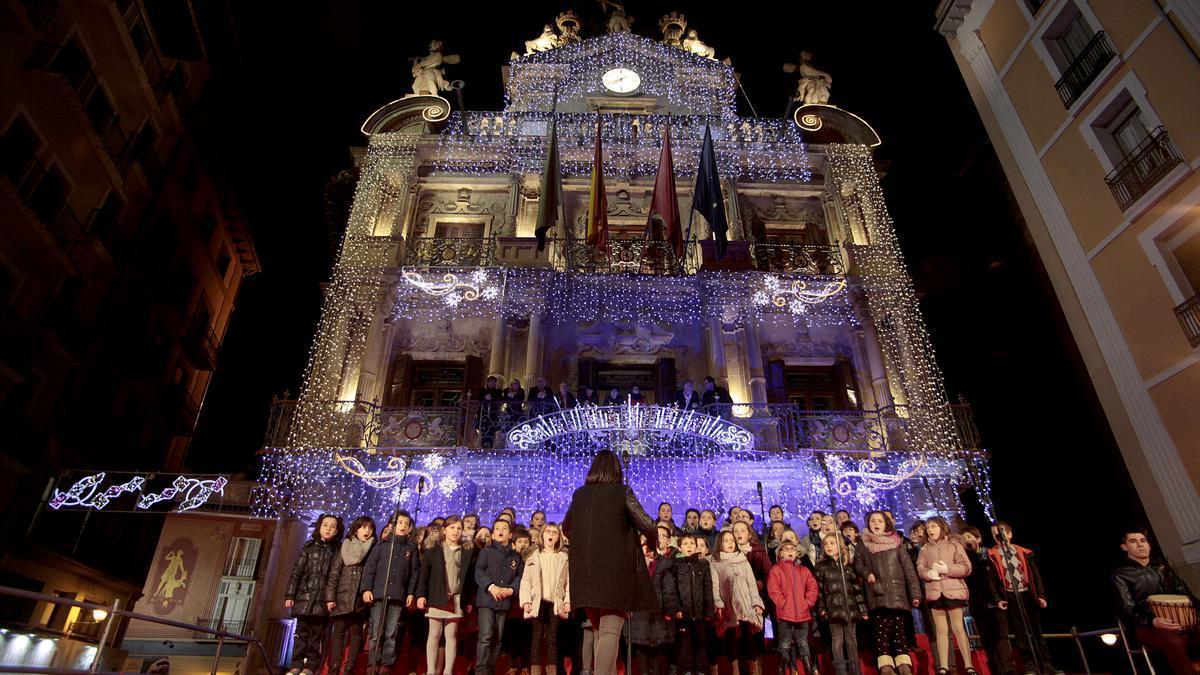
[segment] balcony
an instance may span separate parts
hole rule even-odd
[[[173,435],[190,437],[194,431],[199,415],[201,404],[188,392],[181,390],[175,390],[167,394],[164,398],[164,412],[169,426],[168,431]]]
[[[1192,347],[1200,347],[1200,294],[1196,294],[1173,309],[1187,339]]]
[[[68,50],[64,46],[43,41],[38,46],[26,65],[32,69],[59,75],[65,78],[81,103],[85,104],[97,90],[98,84],[96,73],[86,61],[84,56],[75,50]]]
[[[84,252],[83,244],[89,239],[84,225],[75,212],[62,197],[44,198],[39,195],[39,188],[47,172],[45,168],[37,158],[31,155],[25,161],[20,163],[8,177],[22,202],[34,213],[71,262],[77,266],[81,263]]]
[[[1105,33],[1101,31],[1096,33],[1059,79],[1055,86],[1065,107],[1069,109],[1087,89],[1114,56],[1115,52]]]
[[[1171,140],[1165,128],[1160,126],[1152,131],[1106,176],[1105,180],[1120,208],[1125,210],[1145,194],[1175,167],[1183,162],[1180,153]]]
[[[194,625],[213,630],[218,630],[248,637],[253,637],[254,626],[252,621],[247,620],[215,619],[208,617],[195,617]],[[194,639],[209,640],[216,639],[212,634],[200,631],[193,631]]]
[[[65,632],[66,637],[86,642],[93,642],[98,641],[103,631],[104,621],[98,621],[90,620],[78,620],[71,623],[67,628]]]
[[[251,579],[255,578],[257,563],[257,558],[241,558],[228,560],[223,571],[223,576],[244,578]]]
[[[317,421],[323,437],[303,440],[305,445],[354,448],[367,447],[385,451],[436,447],[504,448],[508,431],[521,423],[561,410],[556,404],[522,403],[513,407],[506,403],[485,404],[476,400],[466,400],[453,407],[381,407],[362,401],[331,401],[310,403],[305,415]],[[910,451],[905,431],[910,411],[902,406],[880,410],[815,411],[790,404],[723,404],[704,407],[701,412],[728,420],[754,434],[758,449],[770,451],[810,451],[865,455]],[[298,401],[274,399],[265,447],[286,447]],[[950,407],[964,448],[978,450],[981,444],[969,405],[962,403]]]
[[[189,323],[188,329],[182,339],[183,348],[193,366],[198,370],[211,371],[215,369],[219,345],[219,341],[207,317],[192,317]]]
[[[751,254],[756,269],[764,272],[779,273],[802,273],[818,275],[840,275],[844,273],[840,248],[836,245],[831,246],[772,242],[752,243]]]
[[[465,267],[488,266],[494,263],[495,240],[491,238],[474,237],[458,238],[436,237],[434,238],[414,238],[409,240],[405,258],[405,265],[417,267]]]
[[[601,273],[630,273],[652,275],[675,275],[695,272],[690,263],[693,257],[689,255],[695,242],[685,242],[682,256],[676,254],[672,243],[664,240],[635,237],[610,237],[605,248],[598,248],[583,240],[560,240],[556,248],[556,267],[564,270],[590,274]]]

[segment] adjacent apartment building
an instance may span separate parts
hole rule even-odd
[[[1195,579],[1200,572],[1200,439],[1196,418],[1200,406],[1200,163],[1200,3],[1147,0],[944,0],[938,11],[937,29],[945,35],[1006,172],[1094,386],[1165,555]],[[1088,447],[1061,449],[1086,458]],[[1081,462],[1080,474],[1070,479],[1086,480],[1086,465]],[[1121,514],[1103,514],[1119,522]]]

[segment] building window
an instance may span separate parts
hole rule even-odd
[[[1092,124],[1092,129],[1099,141],[1100,149],[1113,167],[1105,180],[1120,208],[1127,209],[1149,191],[1175,167],[1182,162],[1182,158],[1164,127],[1153,125],[1139,105],[1127,92],[1108,107],[1113,112],[1099,117]]]
[[[0,168],[20,194],[25,195],[25,190],[31,187],[30,183],[36,178],[38,164],[36,153],[42,144],[23,115],[18,115],[0,139]]]
[[[226,279],[232,262],[232,258],[226,246],[222,245],[220,249],[216,263],[218,274],[223,283]]]
[[[417,364],[414,370],[411,399],[410,404],[414,406],[427,407],[452,407],[458,405],[465,387],[465,372],[463,364]]]
[[[108,243],[117,230],[119,222],[119,216],[124,207],[124,203],[114,189],[110,191],[102,205],[94,211],[90,226],[90,232],[95,236]]]
[[[1042,39],[1061,76],[1055,85],[1064,105],[1069,108],[1086,90],[1116,54],[1104,31],[1095,30],[1074,2],[1068,2],[1059,15],[1050,25]]]
[[[261,547],[261,539],[245,537],[237,537],[232,541],[223,574],[228,577],[247,578],[254,578]]]
[[[1186,292],[1190,290],[1191,296],[1175,308],[1175,312],[1185,336],[1192,347],[1200,347],[1200,229],[1194,225],[1188,231],[1192,235],[1178,242],[1174,242],[1174,247],[1171,251],[1174,264],[1178,265],[1182,277],[1190,288],[1181,289]]]
[[[254,580],[231,578],[222,578],[217,596],[214,603],[211,627],[217,630],[225,630],[236,633],[245,634],[247,627],[247,618],[253,598],[256,584]]]
[[[1027,8],[1032,15],[1036,15],[1037,13],[1045,3],[1045,0],[1024,0]]]

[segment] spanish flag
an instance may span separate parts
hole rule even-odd
[[[603,156],[601,142],[601,129],[599,113],[597,113],[596,126],[596,137],[594,153],[594,160],[591,176],[587,223],[587,242],[597,249],[603,250],[607,247],[608,233],[607,208],[607,200],[603,169]]]

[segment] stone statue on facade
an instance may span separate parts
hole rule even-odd
[[[702,42],[698,37],[698,32],[694,28],[687,31],[686,37],[682,39],[681,45],[684,50],[697,55],[710,59],[715,60],[715,49]]]
[[[608,16],[606,23],[608,33],[622,32],[627,33],[631,32],[631,26],[634,21],[634,17],[628,15],[622,3],[611,1],[613,0],[599,0],[603,12],[611,12]]]
[[[573,10],[568,10],[561,13],[556,17],[555,22],[559,30],[559,46],[564,46],[581,42],[582,40],[580,34],[581,22],[577,14]]]
[[[811,64],[812,54],[807,51],[801,51],[798,64],[784,64],[783,71],[789,73],[799,73],[800,77],[796,90],[792,98],[804,104],[827,104],[830,97],[832,78],[827,72],[817,69]]]
[[[410,59],[413,63],[411,71],[413,82],[412,88],[414,95],[426,95],[437,96],[439,91],[450,90],[450,85],[444,76],[445,72],[443,66],[460,63],[459,55],[446,55],[442,53],[443,45],[441,41],[435,40],[429,44],[429,54],[423,57],[414,57]]]
[[[682,47],[682,40],[687,26],[687,22],[684,16],[678,12],[671,12],[660,19],[659,27],[663,37],[663,43],[669,45],[677,47]]]
[[[548,24],[544,26],[542,34],[536,38],[532,40],[525,41],[525,54],[527,55],[539,52],[549,51],[560,46],[559,39],[552,26]]]

